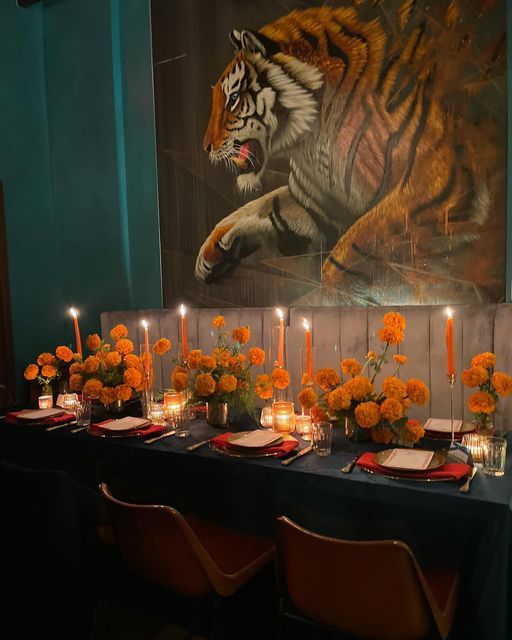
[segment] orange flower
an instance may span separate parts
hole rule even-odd
[[[306,386],[307,384],[309,386],[313,384],[313,380],[309,374],[308,373],[304,373],[302,376],[301,383],[302,386]]]
[[[101,345],[101,340],[100,336],[96,333],[88,336],[86,340],[86,345],[88,349],[92,351],[96,351]]]
[[[385,378],[382,387],[382,391],[384,396],[388,398],[395,398],[400,400],[406,396],[406,386],[403,381],[393,376]]]
[[[70,375],[69,381],[70,387],[71,390],[75,392],[78,391],[82,391],[83,379],[81,375],[77,373],[73,373],[75,374]]]
[[[395,354],[393,357],[393,359],[397,364],[401,365],[405,365],[407,362],[407,356],[399,354]]]
[[[383,401],[380,407],[380,413],[388,422],[393,423],[397,421],[403,417],[403,405],[397,399],[393,397],[389,397]]]
[[[38,376],[39,372],[39,367],[35,364],[29,364],[26,368],[24,372],[24,376],[26,380],[33,380]]]
[[[74,363],[70,365],[69,370],[70,375],[75,374],[81,373],[83,370],[83,365],[77,362],[74,362]]]
[[[321,407],[317,405],[315,405],[315,406],[311,408],[311,418],[313,423],[321,422],[325,422],[328,421],[328,416],[325,410]]]
[[[273,386],[279,389],[285,389],[289,386],[290,382],[290,376],[287,370],[283,368],[276,367],[272,373],[272,380]]]
[[[240,353],[234,356],[230,356],[229,359],[229,369],[232,371],[239,371],[244,368],[245,357],[246,356]]]
[[[423,426],[416,420],[411,419],[406,422],[405,429],[405,434],[409,442],[415,443],[422,438],[425,432]]]
[[[488,371],[482,366],[477,365],[470,368],[462,371],[461,378],[463,384],[469,387],[477,387],[487,381],[489,377]]]
[[[230,361],[230,356],[231,358],[229,351],[225,349],[218,349],[218,348],[213,351],[214,356],[218,362],[221,367],[226,367],[228,366]]]
[[[194,349],[189,352],[187,361],[187,365],[190,370],[194,370],[198,368],[199,362],[202,355],[202,351],[199,349]]]
[[[346,381],[343,386],[345,390],[354,400],[359,401],[363,400],[367,398],[372,394],[373,390],[373,386],[370,379],[366,377],[357,376]]]
[[[219,390],[224,393],[232,393],[237,387],[237,381],[236,377],[230,374],[225,374],[220,378],[219,383]]]
[[[404,317],[400,313],[394,312],[388,312],[384,314],[383,321],[384,326],[389,327],[395,328],[402,332],[405,330],[406,325],[406,321]]]
[[[298,401],[301,406],[305,409],[310,409],[315,406],[318,400],[317,394],[315,392],[311,387],[307,387],[302,389],[298,396]]]
[[[172,383],[172,387],[177,391],[182,391],[186,389],[188,385],[188,375],[182,370],[176,370],[180,368],[176,368],[173,372],[171,376]]]
[[[492,384],[497,393],[501,396],[506,397],[512,392],[512,376],[509,375],[503,372],[495,372],[492,377]]]
[[[116,351],[112,351],[107,354],[105,358],[105,362],[108,367],[113,368],[117,367],[121,362],[121,357],[120,353]]]
[[[327,367],[318,370],[315,375],[315,381],[319,387],[320,387],[324,390],[329,390],[330,388],[338,386],[340,384],[340,380],[339,376],[333,368]]]
[[[132,388],[128,385],[121,384],[115,387],[115,391],[116,399],[124,401],[128,401],[131,398],[132,394]]]
[[[470,395],[467,401],[467,404],[471,412],[476,413],[482,413],[489,414],[494,412],[496,408],[495,399],[487,392],[479,391]]]
[[[134,354],[129,354],[124,356],[123,361],[126,368],[135,367],[135,368],[139,367],[141,363],[139,358]]]
[[[156,342],[154,343],[153,348],[153,352],[158,355],[161,356],[168,352],[171,347],[171,341],[166,338],[161,338]]]
[[[119,324],[117,325],[111,329],[110,334],[111,338],[116,342],[128,336],[128,331],[127,327],[123,324]]]
[[[134,351],[134,346],[132,341],[126,338],[123,338],[116,342],[115,349],[122,355],[126,355]]]
[[[265,361],[265,353],[263,349],[256,347],[251,347],[248,352],[248,357],[249,361],[252,365],[259,366],[263,365]]]
[[[80,362],[81,364],[83,357],[82,359],[82,355],[78,353],[74,353],[73,356],[73,361],[76,362]]]
[[[72,361],[73,357],[73,352],[69,347],[65,346],[60,346],[56,348],[56,354],[57,358],[67,363]]]
[[[472,367],[476,366],[480,366],[489,369],[495,366],[496,362],[496,357],[494,353],[488,352],[484,352],[474,356],[471,361],[471,365]]]
[[[232,337],[234,341],[240,344],[246,344],[250,339],[251,333],[249,327],[239,327],[234,329],[232,333]]]
[[[37,364],[40,366],[49,365],[47,364],[54,365],[56,364],[56,359],[54,355],[50,353],[44,352],[39,355],[37,359]]]
[[[131,367],[126,369],[123,375],[123,382],[133,388],[137,387],[141,384],[142,380],[142,375],[139,369]]]
[[[96,356],[88,356],[84,362],[83,367],[86,373],[93,373],[97,371],[99,367],[101,360]]]
[[[355,409],[355,417],[359,426],[369,429],[375,426],[379,423],[381,416],[380,417],[379,406],[375,401],[361,402]]]
[[[371,431],[371,436],[373,441],[377,443],[384,444],[388,444],[392,442],[394,436],[394,432],[390,429],[386,427],[374,427]]]
[[[369,360],[373,360],[377,359],[378,356],[376,352],[371,350],[367,352],[366,359]]]
[[[113,403],[117,398],[115,389],[111,387],[103,387],[100,391],[99,396],[100,402],[105,405]]]
[[[198,367],[200,370],[207,371],[211,371],[216,368],[216,363],[215,359],[211,356],[207,355],[203,355],[199,360]]]
[[[53,378],[57,373],[57,368],[53,365],[44,365],[41,370],[41,373],[43,377],[49,378]]]
[[[205,373],[196,375],[195,384],[195,389],[199,396],[206,397],[212,395],[215,391],[216,386],[213,377],[208,373]]]
[[[341,361],[341,370],[344,375],[349,375],[356,376],[360,374],[362,370],[361,364],[355,359],[348,358]]]
[[[408,379],[406,387],[407,391],[407,395],[412,403],[420,406],[425,404],[429,400],[430,394],[428,389],[424,382],[418,379]]]
[[[220,315],[218,315],[213,318],[212,323],[213,327],[219,329],[225,326],[225,320],[224,316]]]
[[[259,398],[264,399],[270,399],[273,393],[272,380],[270,376],[266,374],[261,374],[256,376],[255,383],[255,391]]]
[[[103,387],[103,383],[99,380],[94,378],[89,380],[84,384],[82,392],[84,396],[93,399],[98,399],[100,392]]]
[[[237,389],[247,391],[251,388],[250,387],[249,383],[243,380],[238,380],[237,383]]]
[[[329,409],[334,412],[342,410],[346,410],[350,408],[351,402],[351,397],[349,393],[342,387],[338,387],[329,393],[328,402]]]
[[[394,345],[398,344],[404,340],[404,333],[399,329],[393,326],[384,326],[379,332],[379,338],[381,342],[383,342]]]

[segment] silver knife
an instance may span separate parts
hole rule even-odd
[[[175,434],[175,430],[170,431],[153,438],[147,439],[149,440],[144,440],[144,444],[151,444],[159,440],[166,438]]]
[[[466,480],[459,490],[462,493],[468,493],[470,488],[470,484],[477,472],[477,468],[474,464],[471,471],[468,475]]]
[[[288,465],[290,464],[298,458],[312,451],[313,447],[312,445],[309,446],[301,450],[293,456],[281,462],[282,465]]]
[[[211,439],[208,439],[204,440],[188,446],[186,447],[187,451],[191,452],[199,448],[204,445],[209,443]]]
[[[363,454],[358,454],[360,455],[355,456],[348,464],[343,467],[342,467],[341,471],[346,474],[351,473],[357,461],[361,456]]]
[[[76,420],[68,422],[67,422],[63,424],[60,424],[49,427],[46,428],[46,431],[51,431],[76,424]]]

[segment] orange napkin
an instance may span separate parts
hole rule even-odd
[[[114,432],[104,428],[101,426],[113,421],[109,419],[98,423],[92,424],[89,428],[88,432],[93,435],[120,436],[125,436],[129,434],[132,436],[138,436],[143,437],[151,435],[157,435],[161,433],[165,430],[165,426],[161,425],[151,424],[143,428],[128,430]]]
[[[294,440],[283,440],[281,443],[259,449],[257,449],[258,453],[262,452],[275,454],[277,457],[281,457],[298,447],[298,441]],[[230,432],[226,432],[211,439],[211,442],[229,449],[239,449],[239,447],[227,441],[234,434]]]
[[[39,425],[44,425],[48,426],[62,424],[71,421],[75,419],[75,414],[65,413],[58,416],[46,418],[40,421],[35,422],[27,421],[21,421],[17,419],[17,415],[22,412],[11,412],[5,415],[5,421],[11,423],[16,424]]]
[[[456,481],[465,477],[471,472],[471,466],[463,463],[448,463],[434,470],[411,472],[401,471],[394,469],[384,467],[375,462],[375,458],[376,454],[371,452],[365,452],[358,460],[356,464],[365,469],[383,475],[392,475],[397,477],[423,479],[450,480]]]

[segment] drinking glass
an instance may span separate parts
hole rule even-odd
[[[190,435],[190,431],[189,427],[190,423],[190,412],[188,408],[184,408],[174,414],[172,420],[175,430],[175,435],[178,437],[185,437]]]
[[[312,424],[312,432],[313,446],[315,453],[319,456],[327,456],[331,454],[332,448],[332,424],[329,422],[317,422]]]
[[[482,469],[485,474],[491,476],[503,476],[505,471],[507,441],[503,438],[499,437],[488,437],[483,439],[482,446]]]
[[[76,416],[76,420],[77,426],[89,426],[91,423],[91,401],[86,399],[75,402],[74,407],[74,412]]]

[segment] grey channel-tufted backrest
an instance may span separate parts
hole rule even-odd
[[[371,308],[353,307],[291,308],[284,314],[287,328],[286,359],[292,380],[294,398],[300,390],[301,366],[300,350],[305,344],[304,318],[311,324],[315,368],[330,366],[338,370],[341,358],[354,357],[362,363],[368,350],[381,351],[378,335],[385,311],[398,311],[405,316],[407,323],[404,342],[399,347],[400,353],[408,355],[408,361],[399,374],[403,379],[420,378],[429,386],[431,393],[430,403],[423,407],[412,407],[407,415],[422,420],[431,417],[449,417],[450,397],[446,373],[446,353],[445,340],[446,308],[441,306],[412,306]],[[466,405],[467,396],[473,391],[460,384],[460,372],[469,366],[472,355],[485,351],[495,351],[497,358],[496,369],[512,373],[512,304],[488,304],[477,306],[454,306],[454,343],[456,368],[459,374],[454,389],[455,417],[470,420],[472,416]],[[187,328],[189,347],[211,352],[214,336],[211,319],[219,313],[225,316],[227,331],[237,326],[250,326],[252,335],[249,345],[261,346],[267,353],[266,373],[272,369],[270,363],[277,355],[271,353],[271,330],[278,322],[275,310],[271,308],[250,308],[204,309],[188,309],[187,316]],[[143,342],[142,319],[147,320],[150,326],[150,342],[162,337],[168,337],[173,343],[171,352],[160,358],[155,358],[155,389],[170,387],[169,375],[174,365],[173,360],[178,354],[179,334],[179,315],[175,309],[158,310],[120,311],[104,312],[101,317],[102,335],[107,338],[111,327],[120,322],[125,323],[137,349]],[[512,430],[512,395],[508,398],[500,398],[498,411],[495,416],[496,428]],[[376,383],[395,370],[390,357]]]

